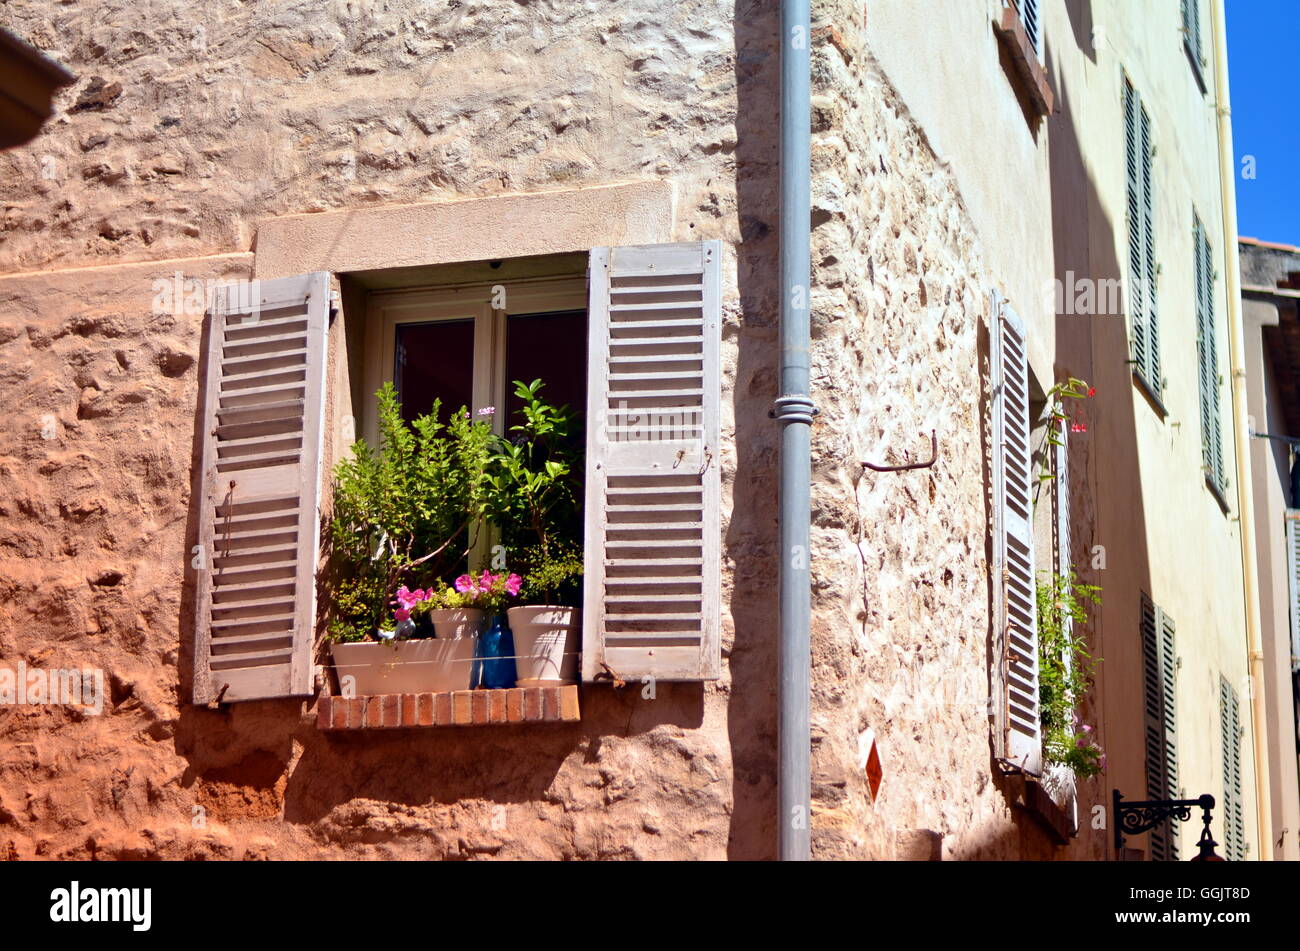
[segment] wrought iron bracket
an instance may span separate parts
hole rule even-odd
[[[1193,808],[1203,809],[1203,820],[1208,830],[1211,820],[1211,811],[1216,804],[1213,795],[1205,794],[1196,799],[1178,800],[1157,800],[1124,802],[1120,790],[1114,789],[1113,794],[1113,814],[1115,855],[1117,859],[1122,852],[1126,835],[1136,835],[1148,831],[1167,819],[1175,819],[1183,822],[1191,820]]]

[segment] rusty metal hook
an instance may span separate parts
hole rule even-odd
[[[869,462],[863,462],[862,467],[877,472],[895,472],[924,469],[934,466],[937,460],[937,436],[936,431],[932,430],[931,437],[931,457],[929,461],[921,463],[915,463],[893,466],[884,466],[873,464]]]

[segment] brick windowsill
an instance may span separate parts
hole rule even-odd
[[[317,710],[317,727],[328,731],[573,722],[580,720],[577,685],[460,691],[435,693],[375,695],[352,698],[328,696],[320,698]]]

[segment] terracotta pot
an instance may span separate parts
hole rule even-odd
[[[487,626],[487,613],[480,609],[441,609],[428,612],[428,616],[432,621],[436,635],[440,639],[474,638],[483,633]]]
[[[571,606],[548,605],[526,605],[508,609],[509,627],[513,634],[519,685],[573,683],[577,678],[579,654],[579,611]]]
[[[331,644],[331,655],[342,686],[346,677],[351,676],[355,696],[406,693],[437,692],[472,689],[475,637],[397,641],[393,643],[358,642]]]

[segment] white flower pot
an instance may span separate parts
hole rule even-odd
[[[576,681],[578,669],[579,630],[577,609],[569,606],[545,605],[530,605],[510,608],[507,613],[515,648],[517,674],[519,685],[572,683]]]
[[[352,686],[356,696],[407,693],[440,692],[471,689],[476,637],[432,638],[385,643],[365,642],[331,644],[331,655],[342,686],[346,684],[345,677],[353,677]]]
[[[486,631],[488,619],[486,611],[479,609],[441,609],[429,611],[429,616],[433,624],[437,638],[443,639],[474,638]]]

